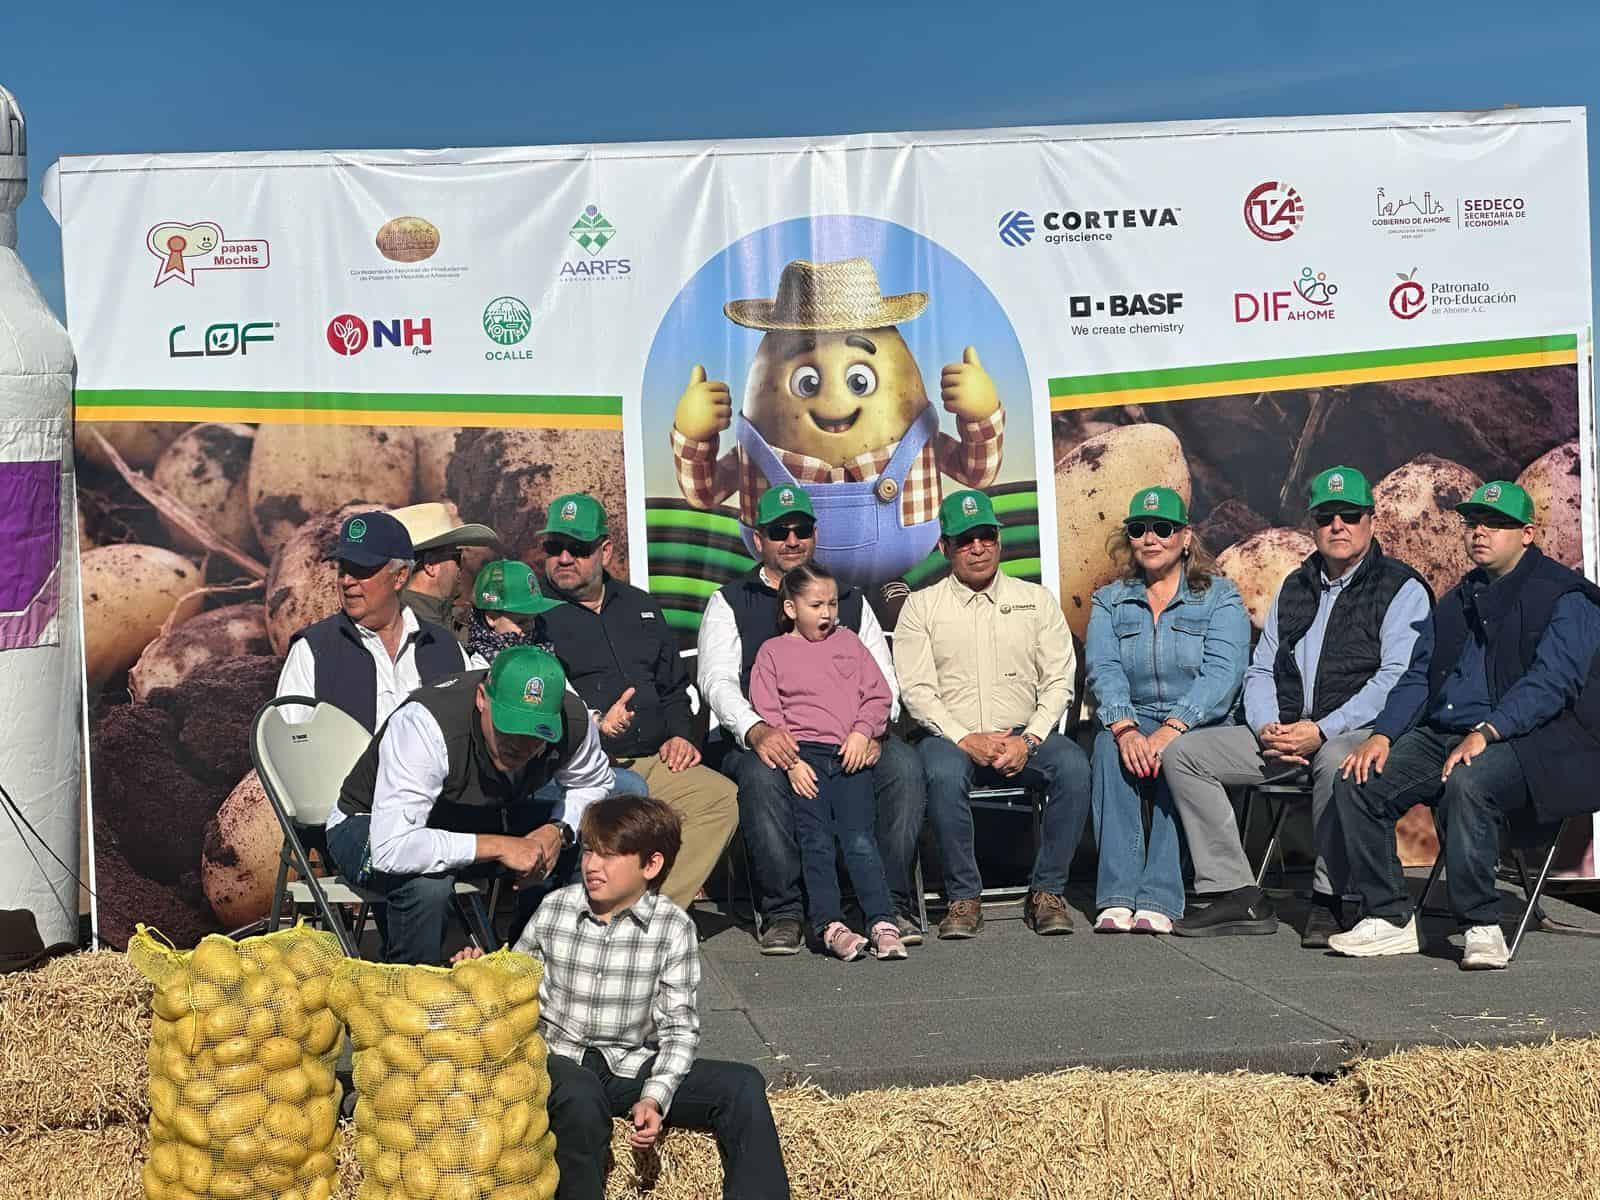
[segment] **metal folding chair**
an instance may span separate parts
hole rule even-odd
[[[1309,774],[1304,767],[1244,789],[1243,813],[1241,823],[1241,839],[1248,836],[1256,802],[1259,798],[1265,802],[1270,820],[1270,834],[1257,869],[1255,882],[1258,887],[1263,885],[1274,854],[1278,856],[1279,879],[1283,879],[1284,869],[1281,841],[1281,830],[1291,804],[1302,800],[1309,805],[1312,795],[1312,786]]]
[[[277,928],[286,908],[314,907],[324,926],[335,932],[347,957],[359,957],[358,941],[375,907],[385,902],[380,893],[353,885],[339,873],[327,852],[323,825],[337,800],[342,782],[371,741],[371,735],[358,722],[333,705],[306,697],[280,697],[266,703],[253,720],[250,742],[251,757],[283,833],[284,841],[267,924],[269,932]],[[487,952],[498,945],[482,906],[480,890],[470,882],[458,881],[455,886],[456,908],[474,942]],[[290,724],[282,710],[289,705],[312,709],[310,720]],[[353,932],[336,910],[337,904],[357,907]],[[313,869],[313,854],[323,873]],[[297,877],[289,879],[291,866]]]

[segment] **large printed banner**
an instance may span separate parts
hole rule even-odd
[[[266,903],[276,832],[247,768],[246,731],[294,631],[338,605],[325,556],[343,508],[443,500],[500,531],[509,552],[538,565],[545,504],[562,491],[590,489],[611,512],[621,573],[654,591],[689,647],[710,592],[751,567],[754,499],[769,484],[803,483],[819,506],[822,558],[892,618],[895,598],[942,575],[934,515],[942,494],[969,485],[991,492],[1003,521],[1005,570],[1050,584],[1081,637],[1093,589],[1113,577],[1105,546],[1136,488],[1162,482],[1188,496],[1200,537],[1244,591],[1258,626],[1282,575],[1310,549],[1302,502],[1308,477],[1335,462],[1360,467],[1377,486],[1379,538],[1444,591],[1465,567],[1452,505],[1482,480],[1518,479],[1539,504],[1545,548],[1573,566],[1595,563],[1585,112],[1560,109],[750,141],[422,152],[299,152],[63,159],[52,185],[63,228],[69,324],[79,353],[77,412],[95,808],[100,930],[115,944],[141,919],[182,940],[247,919]]]

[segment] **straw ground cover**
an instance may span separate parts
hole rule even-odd
[[[1419,1049],[1355,1063],[1332,1084],[1279,1075],[1070,1070],[1023,1079],[831,1096],[812,1086],[774,1091],[772,1104],[796,1196],[849,1200],[1145,1200],[1152,1196],[1383,1200],[1500,1196],[1600,1197],[1600,1039],[1495,1049]],[[61,960],[41,971],[0,980],[0,1200],[139,1200],[146,1119],[144,1058],[148,993],[121,955],[101,954]],[[618,1128],[607,1200],[700,1200],[720,1194],[720,1165],[709,1135],[669,1132],[659,1154],[634,1155]],[[360,1180],[349,1129],[343,1132],[338,1200],[355,1200]]]

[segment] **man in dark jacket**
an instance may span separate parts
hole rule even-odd
[[[604,509],[592,495],[578,493],[557,497],[549,506],[542,536],[548,589],[564,602],[544,613],[545,627],[573,687],[593,714],[612,764],[642,776],[649,794],[670,806],[682,821],[682,845],[660,892],[684,909],[691,904],[731,838],[738,816],[735,787],[725,777],[702,764],[688,695],[689,678],[678,652],[677,641],[659,606],[646,592],[613,578],[608,572],[613,546]]]
[[[1600,763],[1600,686],[1596,686],[1596,650],[1600,648],[1600,590],[1575,572],[1544,556],[1534,544],[1535,512],[1525,491],[1511,482],[1486,483],[1459,506],[1471,571],[1441,600],[1420,638],[1408,673],[1393,690],[1372,736],[1343,762],[1336,798],[1363,918],[1352,930],[1329,938],[1333,950],[1355,958],[1419,952],[1418,926],[1395,847],[1395,823],[1411,805],[1424,802],[1436,810],[1453,909],[1466,928],[1463,969],[1503,969],[1510,957],[1499,923],[1500,901],[1494,878],[1502,833],[1512,817],[1554,829],[1561,818],[1593,809],[1592,791]]]
[[[1366,738],[1389,693],[1409,664],[1418,622],[1426,617],[1432,600],[1426,585],[1411,567],[1385,554],[1373,534],[1373,496],[1363,473],[1344,465],[1319,472],[1310,483],[1309,506],[1316,549],[1283,583],[1269,611],[1243,683],[1244,725],[1214,726],[1184,734],[1168,748],[1162,763],[1193,859],[1196,892],[1222,893],[1213,903],[1176,921],[1173,932],[1181,936],[1271,934],[1277,917],[1250,870],[1226,787],[1250,786],[1307,770],[1312,786],[1313,838],[1316,854],[1311,903],[1301,945],[1321,949],[1343,928],[1342,901],[1348,874],[1332,796],[1339,763]]]

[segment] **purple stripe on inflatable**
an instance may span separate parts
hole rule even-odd
[[[0,462],[0,615],[0,647],[10,648],[37,644],[49,620],[55,616],[58,604],[60,463],[50,462]]]

